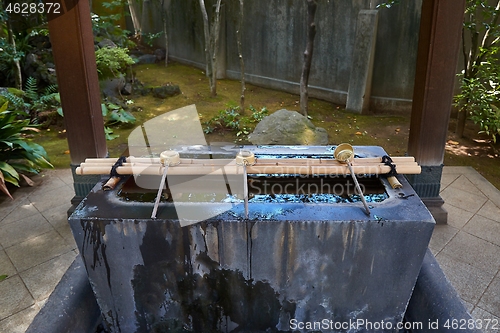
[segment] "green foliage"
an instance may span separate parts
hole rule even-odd
[[[163,33],[164,32],[159,32],[157,33],[141,33],[141,38],[144,43],[150,47],[154,46],[153,45],[154,40],[160,37]]]
[[[28,104],[28,106],[31,112],[38,112],[54,108],[60,105],[60,96],[57,90],[57,86],[53,85],[47,86],[42,94],[38,94],[37,80],[32,77],[28,77],[26,84],[25,93],[24,97]]]
[[[120,136],[113,133],[111,126],[122,124],[131,124],[135,123],[136,119],[132,114],[119,105],[110,102],[106,102],[101,104],[101,108],[105,123],[105,136],[107,140],[112,140]],[[63,112],[62,108],[58,108],[57,111],[60,116],[63,116]]]
[[[112,140],[120,136],[113,133],[113,130],[108,126],[111,126],[119,124],[131,124],[135,123],[136,119],[132,114],[124,109],[120,106],[116,104],[110,103],[101,103],[103,117],[105,117],[106,121],[106,125],[110,125],[105,127],[105,135],[107,140]]]
[[[25,174],[28,173],[36,174],[43,168],[53,168],[43,147],[29,140],[29,136],[38,131],[35,127],[29,124],[29,120],[25,119],[19,119],[18,114],[7,110],[8,101],[0,108],[0,190],[12,198],[5,184],[10,183],[19,187],[19,182],[22,176],[25,180],[29,180]]]
[[[254,122],[260,122],[263,118],[269,114],[269,112],[267,108],[265,107],[261,108],[261,110],[260,111],[256,109],[251,105],[250,104],[249,108],[252,112],[252,114],[250,118],[250,122],[256,123]]]
[[[500,63],[499,59],[500,43],[500,27],[498,23],[500,14],[500,3],[493,7],[487,0],[467,0],[467,4],[463,28],[465,36],[470,36],[470,50],[467,50],[464,42],[464,70],[460,75],[461,92],[455,96],[454,101],[460,112],[466,112],[472,121],[480,126],[480,133],[485,133],[490,136],[494,143],[500,134],[499,90],[500,78]]]
[[[34,77],[29,77],[26,82],[25,91],[20,94],[11,90],[4,91],[0,95],[6,98],[9,102],[11,106],[10,110],[30,116],[35,123],[38,112],[53,109],[60,105],[60,97],[57,91],[57,86],[51,85],[46,88],[43,93],[38,93],[37,81]]]
[[[206,127],[204,131],[206,133],[210,133],[219,130],[240,130],[240,120],[239,107],[230,107],[224,110],[220,110],[218,115],[205,122]]]
[[[7,275],[0,275],[0,282],[4,280],[9,276]]]
[[[461,112],[467,112],[473,122],[481,127],[480,133],[484,133],[490,136],[495,143],[497,138],[500,134],[500,111],[499,107],[500,87],[500,66],[489,62],[485,62],[478,67],[475,76],[469,78],[461,77],[461,92],[455,96],[455,104]]]
[[[132,114],[124,109],[120,106],[116,104],[110,103],[105,103],[101,105],[102,107],[103,116],[108,118],[107,124],[116,124],[120,123],[125,124],[131,124],[135,123],[136,119]]]
[[[98,74],[100,79],[106,79],[121,76],[133,63],[134,65],[134,61],[128,54],[128,50],[125,48],[117,47],[115,48],[105,47],[97,50],[96,53],[96,61]]]
[[[0,94],[3,98],[4,99],[9,102],[10,108],[12,110],[16,110],[19,112],[26,109],[27,107],[23,97],[24,97],[24,91],[13,88],[10,88],[6,91],[2,91]],[[25,113],[26,116],[28,116],[28,113]],[[3,99],[2,102],[4,102]]]
[[[13,83],[15,74],[14,69],[14,63],[17,61],[22,61],[26,52],[20,51],[19,47],[14,48],[8,41],[7,37],[0,37],[0,77],[4,78],[3,82],[9,82]]]
[[[129,40],[130,31],[121,28],[118,24],[122,17],[119,13],[107,15],[98,15],[93,13],[91,17],[93,29],[96,41],[99,42],[104,39],[110,39],[117,45],[124,48],[130,48],[136,46],[133,42]],[[112,10],[116,8],[123,8],[128,4],[123,0],[115,0],[111,1],[101,2],[105,8]]]
[[[217,115],[204,123],[204,133],[209,134],[218,131],[231,131],[236,132],[236,136],[240,138],[236,141],[242,141],[245,136],[249,134],[255,126],[255,124],[263,119],[269,112],[265,106],[260,111],[251,106],[249,108],[252,113],[249,117],[241,116],[238,106],[232,106],[220,111]]]
[[[377,9],[382,8],[390,8],[395,5],[398,5],[400,2],[400,0],[389,0],[391,1],[384,2],[376,6]]]

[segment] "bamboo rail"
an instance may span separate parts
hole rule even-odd
[[[247,166],[247,174],[269,174],[332,175],[346,175],[351,173],[347,165],[331,159],[258,159],[256,164]],[[225,159],[216,160],[206,159],[181,159],[181,164],[169,168],[168,175],[233,174],[238,175],[243,173],[243,167],[236,165],[235,160]],[[117,173],[121,175],[132,174],[155,175],[162,175],[164,167],[160,163],[159,158],[157,163],[151,162],[150,158],[146,164],[144,159],[129,158],[123,165],[116,168]],[[390,167],[380,162],[379,158],[357,158],[352,161],[353,170],[354,174],[387,174],[391,171]],[[113,165],[116,161],[112,159],[88,159],[78,167],[75,172],[80,175],[99,174],[109,174]],[[395,158],[393,160],[397,174],[419,174],[421,169],[412,157]]]
[[[326,159],[318,158],[320,159],[306,158],[282,158],[276,159],[261,158],[257,159],[257,164],[267,164],[272,163],[277,165],[280,164],[289,164],[298,165],[309,164],[307,165],[326,164],[341,165],[342,163],[334,159]],[[218,165],[225,165],[235,163],[235,159],[192,159],[180,158],[180,165],[195,164]],[[131,156],[126,159],[126,163],[153,164],[160,164],[160,158],[153,158],[135,157]],[[111,158],[87,158],[83,164],[97,164],[114,165],[117,161],[117,159]],[[372,158],[354,158],[352,163],[359,164],[382,163],[382,157],[374,157]],[[402,157],[392,157],[394,164],[415,162],[414,157],[408,156],[404,156]]]

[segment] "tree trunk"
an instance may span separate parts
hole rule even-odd
[[[220,12],[221,0],[217,0],[215,11],[215,15],[212,26],[211,30],[212,52],[212,58],[211,56],[212,64],[212,74],[211,87],[210,85],[211,91],[211,96],[214,97],[217,95],[217,55],[219,47],[220,31]]]
[[[317,4],[317,0],[306,0],[308,7],[308,38],[306,48],[304,55],[303,67],[301,76],[300,81],[300,103],[301,111],[304,116],[308,116],[308,89],[307,89],[313,52],[315,33],[316,35],[316,26],[314,21]]]
[[[132,22],[134,30],[134,34],[136,35],[140,35],[142,29],[141,25],[141,21],[138,14],[136,9],[133,5],[133,0],[127,0],[128,5]]]
[[[16,56],[13,61],[14,63],[14,70],[15,88],[22,90],[22,74],[19,60],[18,60]],[[9,19],[7,19],[6,26],[7,26],[8,34],[8,38],[9,42],[13,48],[15,54],[17,52],[14,34],[12,30],[11,25]]]
[[[242,35],[244,12],[244,0],[239,0],[240,8],[239,16],[239,20],[237,34],[237,38],[238,54],[240,63],[241,83],[240,107],[240,113],[244,113],[245,108],[244,103],[245,105],[245,89],[246,91],[245,82],[245,68],[242,49]]]
[[[163,27],[164,38],[165,46],[165,60],[164,64],[166,68],[168,64],[169,47],[169,43],[167,27],[168,12],[167,8],[168,8],[170,3],[164,0],[161,3],[161,9],[163,13],[162,15]]]
[[[465,39],[465,31],[462,27],[462,49],[464,65],[464,75],[462,79],[466,79],[469,75],[468,70],[471,66],[471,57],[472,47],[468,55],[467,55]],[[455,130],[456,135],[460,138],[462,138],[464,132],[467,115],[467,112],[465,108],[462,108],[458,110],[457,118],[457,122]]]
[[[167,18],[165,17],[164,19],[163,26],[165,42],[165,66],[166,68],[168,64],[169,48],[169,43],[167,31]],[[166,12],[164,15],[166,16]]]
[[[216,97],[216,86],[215,84],[216,80],[214,80],[216,77],[214,65],[216,61],[216,54],[213,48],[215,45],[215,41],[213,40],[213,36],[214,24],[211,30],[208,21],[208,16],[205,5],[204,0],[199,0],[203,21],[204,27],[205,49],[206,71],[206,76],[208,77],[211,95],[212,97]],[[220,0],[217,1],[218,5],[220,6]]]

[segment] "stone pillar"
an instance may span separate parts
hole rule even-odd
[[[378,10],[361,10],[358,14],[355,43],[353,51],[346,107],[347,111],[358,113],[365,113],[368,111],[371,92],[371,86],[376,40],[378,20]]]
[[[409,155],[413,155],[422,167],[422,174],[408,176],[409,181],[432,213],[437,223],[447,223],[447,213],[442,206],[444,202],[439,194],[445,147],[453,94],[465,6],[465,0],[423,0],[414,90],[408,150]]]
[[[74,174],[74,168],[89,157],[107,157],[107,151],[102,113],[100,103],[100,91],[97,73],[94,45],[89,4],[87,0],[58,0],[61,5],[59,13],[49,13],[48,18],[48,23],[59,89],[71,159],[71,165],[73,172],[74,186],[76,195],[72,200],[73,204],[80,202],[100,178],[95,176],[78,176]]]

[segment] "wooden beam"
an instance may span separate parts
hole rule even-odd
[[[61,5],[59,13],[48,13],[48,23],[59,89],[64,116],[64,120],[67,132],[67,137],[72,164],[79,164],[89,157],[106,157],[107,151],[102,113],[100,103],[100,91],[97,72],[92,27],[88,0],[58,0]]]
[[[441,165],[443,163],[445,146],[452,102],[462,29],[465,6],[465,0],[424,0],[422,8],[413,100],[408,149],[408,154],[414,156],[419,164],[425,166]]]
[[[422,167],[421,174],[407,176],[410,183],[434,217],[438,224],[447,224],[447,213],[443,207],[444,201],[439,195],[448,127],[452,103],[465,7],[465,0],[423,0],[414,89],[408,151]]]

